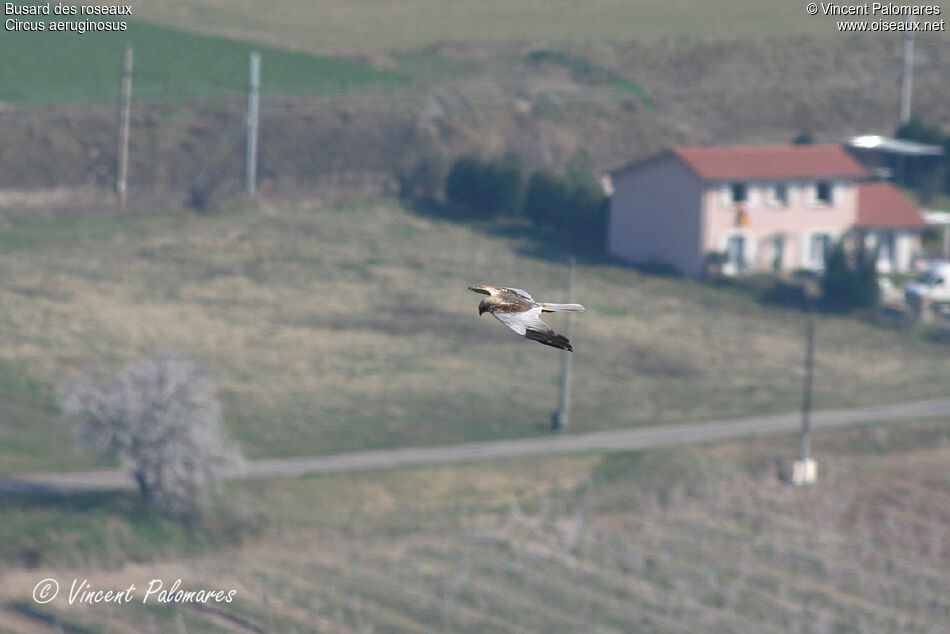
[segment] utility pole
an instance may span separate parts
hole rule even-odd
[[[815,483],[817,474],[817,465],[811,457],[810,417],[812,406],[812,395],[814,352],[814,342],[816,322],[814,307],[810,307],[806,329],[806,344],[802,407],[802,430],[799,459],[793,463],[792,483],[798,486]]]
[[[124,211],[127,206],[127,181],[129,146],[131,98],[133,59],[133,45],[129,42],[125,48],[123,68],[121,79],[121,89],[120,124],[116,189],[119,199],[120,209]]]
[[[246,194],[252,199],[256,194],[259,109],[260,65],[261,55],[255,50],[250,57],[250,76],[247,115],[246,169]]]
[[[899,125],[905,125],[910,121],[911,117],[912,86],[913,82],[914,56],[914,42],[912,33],[909,29],[905,31],[903,45],[901,84],[899,118]],[[908,14],[904,22],[909,26],[912,21],[912,16]]]
[[[942,250],[944,259],[950,259],[950,220],[949,222],[943,226],[943,246]]]
[[[569,423],[570,387],[572,353],[563,349],[562,356],[558,410],[552,416],[552,430],[558,431],[567,427]],[[574,301],[575,266],[575,258],[571,255],[569,262],[567,297],[566,302],[570,303]],[[568,312],[565,317],[564,336],[570,340],[573,314]]]

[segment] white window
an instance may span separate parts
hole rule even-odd
[[[783,234],[777,234],[771,237],[769,244],[769,249],[770,265],[773,272],[780,272],[784,269],[785,237]]]
[[[747,231],[739,230],[720,235],[717,242],[720,252],[725,255],[722,272],[729,275],[739,275],[750,271],[755,268],[757,242],[754,235]]]
[[[738,273],[742,273],[746,268],[746,238],[741,235],[730,236],[727,242],[726,255],[726,263],[731,271]]]
[[[888,273],[897,269],[897,255],[896,236],[894,231],[884,231],[877,235],[877,244],[878,256],[876,266],[878,271]]]
[[[787,207],[789,203],[789,188],[787,183],[780,182],[778,183],[773,183],[769,188],[767,201],[769,205]]]
[[[835,187],[833,182],[824,180],[826,181],[816,181],[810,186],[808,197],[808,201],[811,206],[820,207],[833,207],[835,203]]]
[[[747,203],[749,199],[748,185],[743,182],[735,182],[730,184],[729,188],[730,196],[730,201],[732,204]]]
[[[833,243],[832,237],[829,233],[817,232],[809,235],[805,245],[806,251],[804,259],[804,263],[806,267],[814,269],[823,269],[827,256],[830,252]]]

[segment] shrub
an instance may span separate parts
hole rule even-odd
[[[880,289],[877,278],[876,262],[877,256],[876,252],[865,247],[863,241],[859,241],[857,248],[849,249],[845,241],[840,241],[832,250],[826,260],[825,272],[821,282],[823,304],[826,309],[837,312],[847,312],[851,310],[873,308],[878,304],[880,297]]]
[[[571,190],[566,180],[549,171],[541,171],[532,175],[528,183],[525,204],[525,216],[537,224],[558,227],[566,227],[570,218],[570,204]]]
[[[472,215],[490,219],[499,215],[515,215],[522,209],[524,194],[524,170],[517,158],[511,157],[500,160],[484,160],[471,156],[463,156],[455,161],[446,179],[445,188],[446,197],[448,201],[468,211]]]
[[[431,201],[437,199],[441,193],[442,185],[445,180],[448,167],[446,159],[440,155],[430,155],[422,158],[410,168],[398,174],[399,192],[400,197],[406,200],[419,201]]]
[[[899,184],[916,191],[922,202],[927,203],[939,192],[950,194],[950,135],[945,135],[938,127],[929,125],[917,117],[913,117],[910,121],[900,126],[895,133],[896,138],[927,144],[942,146],[944,151],[942,156],[903,157],[899,163],[894,160],[891,165]]]
[[[131,473],[145,502],[166,511],[184,515],[200,513],[210,500],[209,493],[220,485],[225,475],[243,465],[243,457],[236,445],[227,440],[221,428],[220,411],[212,383],[195,364],[175,352],[163,351],[151,358],[125,367],[103,388],[86,381],[78,382],[67,389],[63,404],[63,419],[75,428],[78,444],[106,456],[117,457]]]
[[[549,171],[542,171],[534,174],[529,181],[525,204],[525,215],[536,224],[569,231],[575,237],[588,239],[601,238],[605,227],[607,200],[600,187],[592,178],[578,175],[563,177]]]

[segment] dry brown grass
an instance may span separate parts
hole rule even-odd
[[[477,297],[464,288],[475,281],[523,286],[542,299],[561,300],[566,253],[549,252],[550,259],[520,255],[531,239],[491,237],[491,232],[414,214],[385,199],[352,203],[285,205],[206,216],[183,214],[80,220],[67,232],[56,230],[57,220],[31,220],[29,245],[0,252],[5,275],[0,291],[6,322],[0,334],[0,355],[53,384],[83,369],[104,374],[159,347],[174,347],[210,366],[221,389],[227,419],[249,456],[313,454],[382,446],[423,445],[544,433],[557,400],[558,352],[518,338],[489,317],[477,318]],[[740,291],[718,289],[683,280],[645,276],[622,266],[592,264],[579,267],[576,298],[589,308],[573,322],[575,343],[572,432],[674,421],[714,419],[796,409],[800,400],[803,316],[759,305]],[[941,396],[947,392],[946,349],[910,333],[893,332],[847,318],[819,319],[815,407],[859,405]],[[51,468],[38,449],[33,468]],[[8,244],[25,230],[13,222]],[[47,229],[57,240],[42,241]]]
[[[686,0],[647,4],[610,0],[599,0],[581,5],[567,0],[534,0],[430,3],[417,0],[395,4],[376,0],[358,0],[342,4],[326,0],[311,2],[288,0],[269,4],[266,8],[252,1],[177,0],[136,7],[136,15],[162,24],[315,52],[377,53],[420,48],[443,41],[493,42],[520,41],[600,42],[638,40],[762,37],[830,33],[835,28],[833,19],[807,16],[802,7],[777,0],[762,2],[739,0],[706,3]]]
[[[947,421],[817,434],[815,445],[820,465],[819,485],[802,490],[779,483],[773,461],[796,453],[794,438],[770,438],[698,448],[625,455],[568,457],[250,483],[243,493],[247,507],[267,514],[269,525],[259,541],[202,557],[123,566],[115,570],[46,568],[0,574],[0,596],[12,602],[0,610],[0,623],[16,622],[9,607],[25,600],[38,578],[88,578],[102,588],[120,588],[154,578],[184,580],[185,585],[236,588],[239,601],[212,614],[184,608],[189,631],[214,631],[236,618],[248,628],[318,632],[577,632],[643,632],[939,631],[950,616],[946,570],[950,555]],[[60,601],[43,610],[67,624],[137,629],[174,627],[174,611],[130,605],[112,608],[69,606]]]

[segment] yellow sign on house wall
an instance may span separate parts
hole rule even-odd
[[[748,211],[746,209],[744,204],[740,202],[736,204],[736,227],[744,227],[749,226],[750,222]]]

